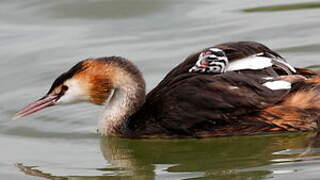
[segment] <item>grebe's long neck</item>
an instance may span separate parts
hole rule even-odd
[[[114,135],[121,136],[126,135],[129,131],[127,126],[128,122],[128,118],[140,109],[143,105],[145,101],[145,83],[140,72],[139,72],[137,68],[130,63],[125,66],[114,67],[117,68],[114,75],[115,79],[113,81],[113,89],[111,89],[108,97],[104,105],[104,111],[98,125],[99,132],[104,135]]]

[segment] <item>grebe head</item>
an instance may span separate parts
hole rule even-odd
[[[69,104],[81,102],[88,102],[99,105],[107,105],[115,95],[115,91],[119,91],[123,90],[127,99],[131,98],[137,101],[144,101],[145,91],[145,85],[141,74],[138,70],[132,63],[125,59],[120,57],[105,57],[107,58],[87,59],[79,62],[68,71],[60,75],[53,83],[47,94],[43,97],[27,106],[15,114],[14,118],[23,117],[36,112],[47,107],[62,104]],[[141,107],[142,102],[139,103]]]

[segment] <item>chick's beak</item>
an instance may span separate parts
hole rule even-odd
[[[13,119],[17,119],[32,114],[45,108],[48,107],[55,105],[56,101],[61,97],[58,95],[47,95],[42,98],[30,104],[16,113],[13,118]]]

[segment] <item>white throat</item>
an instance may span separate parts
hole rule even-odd
[[[143,86],[139,85],[136,81],[129,77],[127,78],[124,76],[119,76],[122,77],[118,85],[116,84],[114,90],[113,88],[109,94],[109,96],[104,104],[104,111],[98,125],[98,129],[101,134],[106,135],[120,135],[128,131],[127,125],[129,117],[137,111],[143,105],[145,96],[144,83]]]
[[[126,114],[130,109],[129,110],[130,107],[128,103],[129,97],[129,96],[125,90],[121,89],[112,89],[110,94],[104,106],[104,111],[102,114],[102,116],[99,121],[98,128],[99,132],[104,135],[110,135],[117,134],[119,127],[122,131],[125,127],[125,122],[124,122],[127,118]]]

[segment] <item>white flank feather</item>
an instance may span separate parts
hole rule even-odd
[[[275,78],[273,77],[263,77],[263,79],[268,80],[273,80]]]
[[[279,90],[290,89],[291,87],[291,83],[286,81],[280,80],[277,81],[267,82],[262,85],[272,90]]]
[[[276,61],[279,63],[283,64],[291,70],[292,72],[296,73],[296,71],[294,67],[287,63],[283,61]]]
[[[250,57],[245,58],[234,61],[228,64],[227,71],[232,71],[249,69],[254,70],[263,69],[272,66],[272,59],[265,57],[254,56],[250,56]]]

